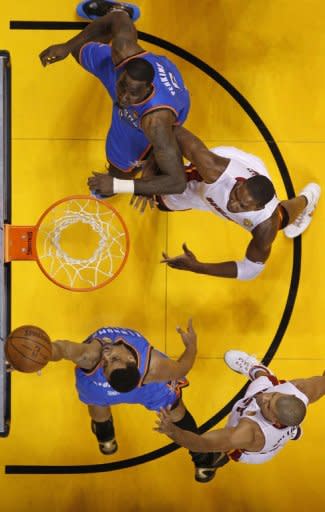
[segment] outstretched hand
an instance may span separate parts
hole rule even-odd
[[[191,318],[188,320],[187,331],[183,331],[181,327],[177,327],[176,330],[181,336],[184,344],[187,347],[194,345],[196,346],[197,340],[197,336],[192,324],[192,320]]]
[[[160,433],[163,433],[171,437],[172,437],[173,433],[175,430],[175,426],[172,421],[172,416],[171,415],[170,408],[161,408],[160,412],[158,414],[157,412],[158,419],[156,422],[156,427],[153,429]]]
[[[159,263],[166,263],[169,267],[181,270],[195,270],[196,265],[198,261],[193,252],[188,249],[187,245],[184,242],[182,246],[184,253],[178,256],[174,257],[169,257],[167,253],[165,252],[162,253],[163,258]]]
[[[92,176],[88,178],[87,183],[89,188],[91,192],[98,194],[106,195],[108,196],[113,195],[113,177],[106,173],[101,173],[94,171]]]
[[[69,55],[70,51],[69,47],[65,44],[56,44],[58,45],[53,45],[42,51],[39,55],[41,62],[44,67],[50,64],[52,64],[64,59]]]
[[[138,209],[141,214],[143,214],[147,206],[148,204],[150,208],[150,209],[154,209],[157,203],[155,199],[155,196],[151,196],[133,195],[131,199],[130,204],[134,209]]]

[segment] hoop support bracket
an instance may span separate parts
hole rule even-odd
[[[4,259],[6,263],[17,260],[36,260],[36,226],[16,226],[5,224],[4,227]]]

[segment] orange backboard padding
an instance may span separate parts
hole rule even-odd
[[[4,255],[5,262],[10,262],[16,260],[36,260],[36,230],[37,232],[36,226],[16,226],[5,224],[4,227],[4,238],[5,242],[4,244],[5,248]]]

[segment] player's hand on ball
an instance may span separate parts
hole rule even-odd
[[[87,183],[89,188],[91,192],[108,196],[113,195],[113,177],[106,173],[101,173],[94,171],[93,176],[89,177]]]
[[[70,48],[65,44],[56,44],[58,45],[53,45],[42,51],[39,56],[41,62],[44,67],[64,59],[68,56],[70,52]]]
[[[154,209],[156,205],[155,197],[153,196],[150,197],[146,196],[137,195],[133,195],[131,199],[130,204],[135,209],[139,210],[140,213],[143,214],[147,206],[148,205],[149,205],[150,209]]]
[[[183,331],[181,327],[176,328],[177,332],[181,335],[182,339],[183,342],[186,347],[191,346],[191,345],[196,347],[197,341],[197,336],[192,324],[192,320],[191,318],[188,320],[187,331]]]
[[[172,437],[173,433],[175,430],[175,426],[172,421],[171,417],[171,413],[169,409],[167,409],[161,408],[160,412],[158,414],[157,412],[158,420],[157,419],[156,424],[157,426],[153,429],[160,433],[163,433],[171,437]]]
[[[184,242],[182,246],[184,253],[178,256],[174,257],[169,257],[166,252],[162,252],[163,258],[160,262],[162,263],[166,263],[169,267],[181,270],[195,270],[198,261],[193,252],[189,250]]]

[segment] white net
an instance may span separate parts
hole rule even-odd
[[[45,213],[39,221],[36,244],[39,265],[45,274],[58,285],[69,289],[83,291],[94,289],[102,286],[114,278],[121,270],[127,257],[129,240],[126,227],[121,217],[110,205],[89,196],[77,196],[72,198],[68,198],[55,205]]]

